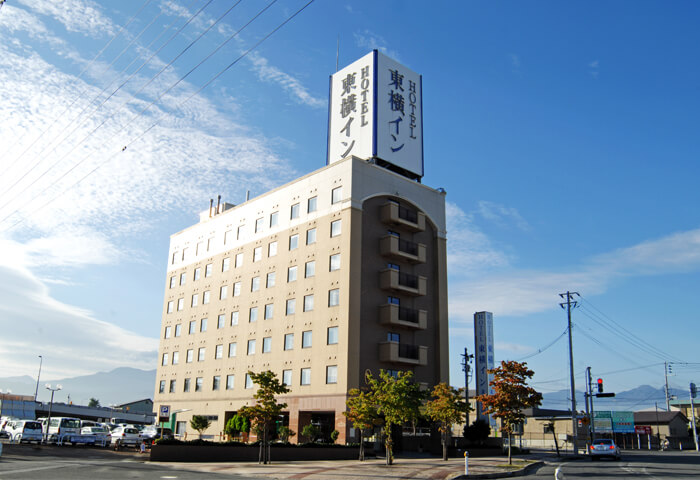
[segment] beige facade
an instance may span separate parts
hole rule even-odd
[[[448,379],[448,343],[445,208],[445,194],[355,157],[348,157],[235,207],[227,204],[203,212],[197,224],[171,236],[165,292],[154,406],[168,405],[171,411],[188,410],[177,415],[175,429],[181,433],[188,430],[191,415],[208,415],[213,424],[206,433],[218,437],[228,419],[243,405],[251,404],[255,388],[247,379],[247,372],[271,370],[292,389],[280,399],[289,405],[282,421],[298,433],[310,422],[320,424],[327,434],[335,428],[340,432],[339,443],[351,439],[353,432],[343,416],[348,389],[362,385],[365,372],[413,370],[417,381],[431,385]]]

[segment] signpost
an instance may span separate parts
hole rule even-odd
[[[163,423],[167,421],[169,421],[170,413],[170,406],[168,405],[161,405],[159,409],[159,421],[161,429],[161,440],[163,437],[164,431],[164,427]]]

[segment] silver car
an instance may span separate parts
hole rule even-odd
[[[108,428],[103,426],[96,425],[94,426],[86,426],[81,428],[81,435],[91,435],[95,437],[95,441],[94,444],[103,447],[107,446],[111,444],[111,434]]]
[[[141,436],[138,430],[132,426],[118,426],[111,431],[111,445],[117,448],[128,445],[137,446],[141,441]]]
[[[589,454],[592,460],[596,460],[597,458],[608,457],[618,460],[621,458],[620,451],[618,447],[612,439],[597,439],[592,442],[589,450]]]

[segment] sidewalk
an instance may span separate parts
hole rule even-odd
[[[409,458],[396,458],[392,466],[386,466],[384,458],[371,459],[360,462],[355,460],[287,462],[281,463],[273,463],[269,465],[260,465],[256,463],[164,463],[158,462],[159,465],[175,467],[179,469],[273,479],[293,479],[326,480],[331,477],[336,480],[391,479],[404,478],[441,480],[439,479],[468,478],[495,478],[511,476],[514,469],[504,467],[507,463],[507,457],[480,457],[469,460],[469,477],[464,477],[464,459],[450,458],[447,462],[435,457]],[[527,455],[512,458],[515,465],[519,460],[538,461],[551,455]]]

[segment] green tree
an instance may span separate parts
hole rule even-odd
[[[374,378],[369,371],[366,376],[366,381],[371,397],[374,401],[379,415],[383,416],[384,420],[383,432],[385,437],[386,459],[386,464],[390,466],[393,462],[393,442],[391,433],[394,425],[400,426],[419,417],[419,409],[425,396],[421,391],[419,385],[413,382],[413,372],[399,372],[395,377],[383,370],[380,370],[379,378]]]
[[[336,430],[333,430],[330,435],[331,441],[333,444],[336,442],[340,434],[340,432]]]
[[[254,406],[244,406],[239,411],[240,414],[250,419],[255,426],[256,432],[260,432],[262,437],[260,442],[259,463],[268,464],[270,461],[270,448],[269,443],[270,429],[274,422],[279,416],[283,409],[287,407],[287,403],[278,403],[276,399],[276,395],[284,394],[289,392],[289,388],[280,381],[273,372],[267,370],[256,374],[250,370],[248,373],[254,383],[258,385],[258,389],[254,396],[256,403]]]
[[[502,361],[500,366],[489,370],[488,373],[495,375],[489,385],[495,390],[493,394],[479,395],[476,400],[482,403],[484,413],[491,415],[501,420],[501,431],[508,435],[509,442],[508,451],[509,464],[512,464],[511,449],[511,438],[514,425],[522,423],[525,417],[523,409],[541,405],[542,395],[526,383],[534,375],[534,371],[527,368],[527,362]]]
[[[250,424],[249,420],[245,417],[237,413],[232,417],[228,421],[224,429],[225,433],[232,436],[238,437],[241,433],[250,431]]]
[[[351,389],[346,403],[347,410],[343,412],[347,419],[351,421],[354,427],[360,431],[360,443],[359,460],[364,461],[364,437],[366,432],[373,428],[379,417],[374,399],[370,392],[357,389]]]
[[[284,425],[279,428],[278,433],[279,436],[283,443],[289,443],[289,439],[295,436],[297,434],[289,427]]]
[[[309,423],[302,428],[302,435],[308,438],[311,443],[315,443],[318,439],[321,433],[321,429],[317,426],[311,423]]]
[[[432,420],[440,424],[438,428],[442,436],[443,456],[443,460],[447,461],[448,457],[447,450],[448,435],[453,424],[463,422],[465,415],[469,408],[465,400],[456,389],[443,382],[435,385],[431,393],[432,399],[427,402],[426,407],[426,413]]]
[[[204,431],[205,431],[211,426],[211,421],[207,417],[199,415],[193,415],[190,421],[190,426],[199,433],[199,438],[201,439]]]
[[[99,400],[91,397],[88,403],[88,407],[94,408],[98,408],[101,406]]]

